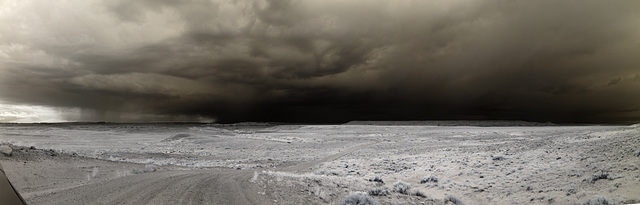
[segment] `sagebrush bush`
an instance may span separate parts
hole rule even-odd
[[[353,192],[355,193],[351,193],[345,197],[342,201],[341,205],[379,205],[379,202],[375,199],[368,195],[362,192]]]
[[[369,181],[375,182],[379,183],[384,184],[384,182],[380,176],[375,176],[375,177],[368,180]]]
[[[156,166],[152,165],[144,165],[146,166],[142,169],[133,169],[133,171],[131,171],[135,174],[138,174],[150,172],[154,172],[158,170],[158,168]]]
[[[500,161],[508,159],[507,158],[503,156],[494,156],[493,155],[492,160],[496,161]]]
[[[593,183],[597,181],[602,179],[606,179],[611,180],[616,179],[619,177],[613,178],[613,177],[609,175],[608,171],[600,170],[600,173],[598,174],[593,175],[591,181]]]
[[[609,175],[606,173],[601,173],[599,174],[593,175],[592,178],[592,182],[594,182],[601,179],[609,179]]]
[[[455,205],[464,205],[464,204],[460,199],[456,197],[451,195],[447,195],[444,200],[445,204],[451,203]]]
[[[594,196],[593,198],[588,200],[584,203],[581,205],[616,205],[617,203],[602,196]]]
[[[415,190],[412,194],[412,195],[424,198],[427,198],[428,197],[425,193],[418,190]]]
[[[434,177],[436,176],[429,175],[425,177],[420,181],[421,184],[428,183],[432,183],[430,182],[436,183],[438,182],[438,178]]]
[[[393,191],[396,192],[404,194],[408,194],[411,187],[411,185],[407,183],[400,180],[393,184]]]
[[[373,196],[385,196],[389,194],[389,191],[387,189],[379,188],[375,188],[368,191],[369,196],[370,195]]]

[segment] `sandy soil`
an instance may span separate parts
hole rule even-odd
[[[517,123],[499,127],[453,126],[436,126],[432,123],[353,123],[345,125],[279,125],[246,123],[234,125],[172,124],[57,124],[25,125],[13,124],[0,126],[0,142],[14,148],[11,156],[0,155],[0,160],[9,178],[29,204],[340,204],[351,193],[362,192],[382,204],[444,204],[447,199],[457,199],[465,204],[576,204],[598,199],[619,203],[640,203],[640,126],[521,126]]]

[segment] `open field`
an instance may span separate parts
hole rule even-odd
[[[0,155],[0,160],[9,178],[28,203],[33,204],[252,204],[341,204],[357,197],[368,198],[383,204],[439,204],[459,202],[466,204],[579,204],[598,198],[618,203],[640,203],[640,126],[541,126],[515,123],[465,124],[482,126],[440,126],[436,123],[374,123],[361,122],[341,125],[284,125],[249,123],[228,125],[204,124],[0,124],[0,142],[13,148],[11,156]]]

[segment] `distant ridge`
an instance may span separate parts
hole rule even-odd
[[[480,120],[476,121],[470,120],[453,120],[449,121],[353,121],[343,124],[346,125],[369,125],[392,126],[456,126],[467,126],[490,127],[517,126],[557,126],[557,124],[549,122],[542,123],[538,122],[518,121],[496,120]]]

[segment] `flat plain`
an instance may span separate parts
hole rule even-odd
[[[8,177],[29,204],[345,204],[357,199],[386,204],[578,204],[605,200],[614,203],[640,203],[640,125],[622,126],[564,126],[519,122],[355,122],[337,125],[305,125],[258,123],[220,124],[128,124],[93,123],[36,124],[0,124],[0,143],[11,149],[11,155],[0,154],[0,162],[4,167]]]

